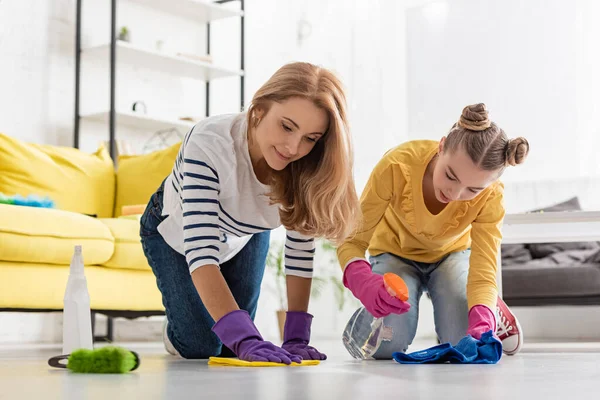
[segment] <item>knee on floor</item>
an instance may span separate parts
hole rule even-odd
[[[177,349],[182,358],[189,359],[207,359],[214,356],[219,356],[221,352],[220,346],[219,348],[189,348]]]

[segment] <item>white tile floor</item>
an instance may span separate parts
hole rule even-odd
[[[143,362],[137,371],[124,375],[77,375],[48,367],[46,360],[61,350],[55,346],[0,346],[0,399],[170,399],[273,399],[402,399],[538,399],[597,398],[600,379],[600,344],[549,344],[529,345],[516,357],[503,357],[499,364],[490,366],[460,365],[430,365],[408,366],[390,362],[362,362],[351,359],[338,342],[324,342],[318,347],[329,355],[330,359],[315,367],[293,368],[234,368],[208,367],[205,361],[182,360],[166,355],[159,344],[121,344],[140,353]],[[430,343],[420,343],[416,346],[428,347]]]

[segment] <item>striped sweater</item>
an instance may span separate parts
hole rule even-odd
[[[249,154],[246,129],[246,113],[210,117],[196,125],[184,138],[172,172],[165,181],[163,211],[164,221],[157,227],[164,239],[173,249],[186,256],[190,272],[205,265],[212,264],[219,265],[229,260],[243,248],[250,239],[252,234],[280,227],[279,206],[270,204],[267,196],[268,186],[261,183],[254,174]],[[313,272],[314,239],[288,229],[286,233],[285,254],[285,266],[286,274],[310,278]]]

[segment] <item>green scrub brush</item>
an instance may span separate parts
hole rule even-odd
[[[123,348],[114,346],[108,346],[92,350],[84,349],[75,350],[72,354],[57,356],[49,359],[48,364],[53,367],[60,368],[65,368],[77,373],[124,373],[132,371],[139,367],[140,361],[138,354]],[[67,358],[67,365],[59,362]]]

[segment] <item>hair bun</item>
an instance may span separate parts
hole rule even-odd
[[[527,140],[521,136],[517,138],[509,140],[506,146],[506,164],[513,166],[520,164],[524,162],[528,154],[529,150],[529,144]]]
[[[489,118],[487,109],[484,103],[480,103],[476,104],[467,106],[463,109],[462,114],[458,122],[458,126],[468,130],[479,131],[483,131],[491,126],[491,122]]]

